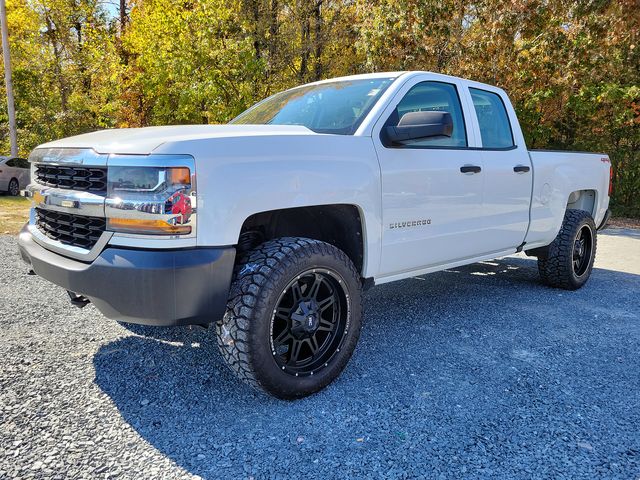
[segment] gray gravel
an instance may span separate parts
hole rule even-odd
[[[126,328],[101,316],[91,305],[81,311],[70,306],[63,291],[27,273],[17,255],[14,238],[0,236],[0,478],[302,478],[475,478],[636,479],[640,477],[640,260],[640,238],[622,232],[601,237],[601,251],[606,253],[587,286],[578,292],[562,292],[539,285],[534,260],[518,256],[377,287],[367,293],[363,333],[355,356],[340,379],[323,392],[292,404],[260,395],[238,382],[220,361],[212,334],[203,330]],[[608,270],[608,257],[625,267]],[[620,261],[631,248],[633,262]]]

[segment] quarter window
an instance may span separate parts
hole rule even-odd
[[[483,148],[496,149],[510,148],[514,146],[513,137],[511,127],[503,100],[500,96],[492,92],[473,88],[469,88],[478,120],[481,136]]]
[[[400,102],[384,126],[397,126],[402,116],[410,112],[431,111],[438,111],[447,112],[451,115],[453,122],[453,129],[451,137],[430,137],[408,142],[403,147],[415,148],[426,147],[467,147],[467,142],[464,119],[460,102],[456,88],[453,84],[431,81],[417,84],[411,88]]]

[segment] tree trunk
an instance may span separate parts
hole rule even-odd
[[[262,57],[262,43],[260,23],[260,11],[259,0],[251,0],[251,6],[250,4],[251,13],[253,20],[253,42],[256,60],[260,60]]]
[[[16,124],[14,100],[13,94],[11,65],[7,23],[5,0],[0,0],[0,18],[1,26],[2,48],[5,76],[5,81],[7,100],[9,128],[10,142],[10,152],[12,156],[18,156],[17,141]]]
[[[278,44],[278,37],[279,25],[278,21],[279,5],[278,0],[271,0],[270,8],[269,25],[268,55],[269,55],[267,71],[267,77],[271,78],[275,72],[276,74],[278,61],[276,59]]]
[[[310,41],[310,19],[308,14],[309,12],[305,0],[300,1],[300,7],[299,12],[301,16],[301,22],[300,59],[299,79],[301,83],[306,79],[308,71],[308,66],[311,48]]]
[[[46,19],[47,25],[47,29],[45,33],[48,37],[52,45],[55,60],[54,69],[55,77],[58,83],[60,98],[62,112],[66,113],[68,109],[68,93],[66,83],[62,71],[62,49],[57,38],[57,31],[51,19],[47,16]]]
[[[120,28],[120,32],[122,36],[128,22],[128,15],[126,5],[126,0],[120,0],[119,3],[119,8]]]
[[[323,74],[322,55],[324,46],[323,29],[323,22],[321,8],[322,0],[318,0],[315,5],[314,12],[315,25],[314,32],[315,49],[314,54],[314,80],[320,80]]]

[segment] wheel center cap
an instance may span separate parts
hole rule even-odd
[[[292,327],[291,328],[293,334],[299,338],[309,337],[315,333],[320,323],[320,318],[317,305],[314,300],[302,300],[291,314]]]
[[[309,315],[307,318],[307,325],[306,325],[308,329],[314,329],[317,323],[317,319],[315,315]]]

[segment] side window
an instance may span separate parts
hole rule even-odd
[[[417,84],[411,88],[400,102],[384,126],[397,126],[404,114],[413,112],[432,111],[447,112],[451,115],[453,122],[453,130],[451,136],[431,137],[406,142],[404,147],[467,147],[467,142],[464,119],[458,94],[455,85],[441,82],[430,81]]]
[[[6,162],[6,166],[9,167],[17,167],[16,160],[17,159],[10,159]]]
[[[27,159],[20,158],[15,160],[17,160],[17,166],[20,168],[30,169],[30,165]]]
[[[500,96],[492,92],[473,88],[469,88],[473,103],[478,119],[483,148],[508,148],[514,146],[514,142],[511,127],[503,100]]]

